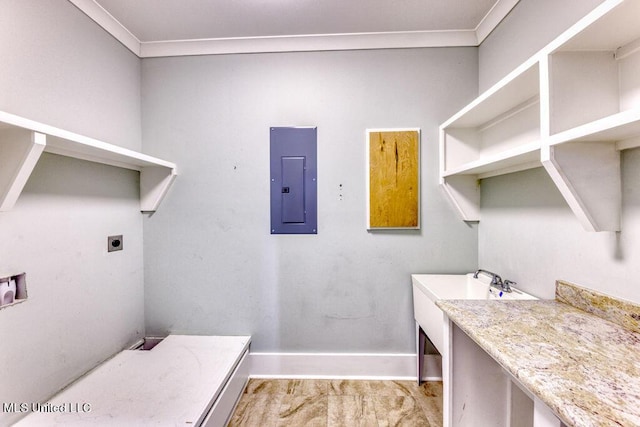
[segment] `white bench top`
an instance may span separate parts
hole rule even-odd
[[[222,390],[233,370],[249,347],[250,336],[225,337],[221,336],[194,336],[170,335],[150,351],[124,350],[63,390],[46,403],[29,409],[34,411],[15,425],[22,426],[85,426],[90,425],[133,426],[149,425],[196,426],[200,424]]]

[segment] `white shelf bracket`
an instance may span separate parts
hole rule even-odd
[[[155,212],[170,188],[177,175],[176,168],[170,168],[159,166],[146,166],[141,169],[140,174],[140,195],[141,211],[145,213]]]
[[[0,129],[0,211],[7,211],[13,208],[46,145],[46,135],[25,129],[17,128]]]
[[[84,160],[133,170],[140,171],[140,188],[141,212],[155,212],[176,177],[176,164],[116,145],[111,144],[8,113],[0,110],[0,212],[12,209],[25,185],[43,151]]]
[[[544,146],[542,152],[542,161],[543,165],[580,222],[587,231],[620,231],[621,199],[620,153],[613,142],[603,142],[582,141],[578,142],[570,142],[554,146]]]
[[[441,186],[464,221],[480,221],[480,187],[477,176],[473,175],[456,175],[447,177],[441,179]]]

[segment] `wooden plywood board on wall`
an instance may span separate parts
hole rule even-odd
[[[420,227],[419,198],[419,183],[420,133],[419,129],[373,129],[367,131],[368,191],[368,229],[385,228],[408,228],[415,229]]]

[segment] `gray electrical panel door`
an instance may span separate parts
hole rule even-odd
[[[270,132],[271,205],[271,234],[317,234],[317,127],[271,127]]]

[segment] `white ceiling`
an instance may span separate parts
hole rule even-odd
[[[351,49],[478,45],[520,0],[94,0],[69,0],[138,55],[142,57],[247,52]]]

